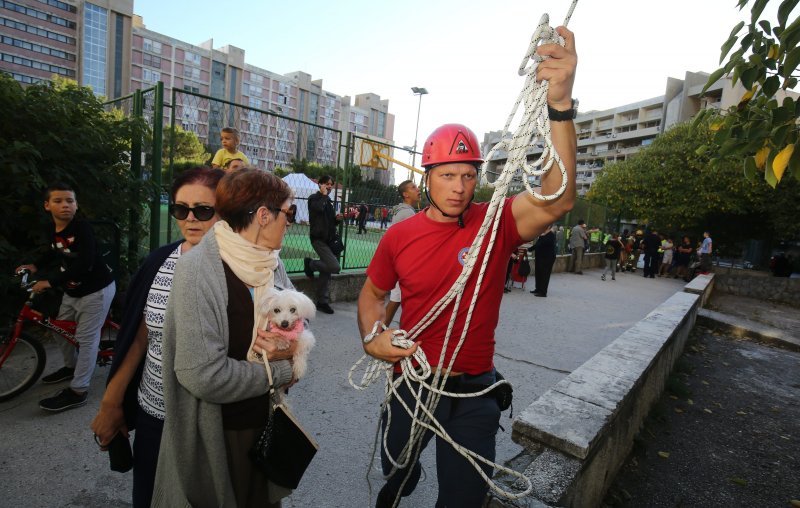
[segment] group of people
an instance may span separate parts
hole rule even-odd
[[[101,449],[106,449],[115,437],[136,431],[133,446],[133,506],[278,506],[289,491],[271,482],[248,458],[248,452],[264,427],[271,407],[268,398],[271,385],[281,390],[297,382],[292,373],[293,348],[279,349],[276,334],[266,331],[259,310],[270,291],[293,288],[278,255],[285,235],[296,214],[291,188],[272,173],[246,167],[232,171],[202,167],[183,171],[172,184],[169,210],[179,227],[183,239],[152,251],[130,282],[109,380],[91,428]],[[488,203],[472,203],[483,158],[476,135],[462,124],[447,124],[435,130],[424,143],[422,163],[429,207],[416,214],[421,192],[412,181],[400,185],[403,203],[394,209],[393,223],[379,243],[358,299],[358,325],[365,353],[393,364],[422,350],[435,370],[448,368],[448,388],[465,393],[479,391],[499,379],[492,361],[502,293],[499,284],[482,285],[475,301],[475,314],[466,332],[469,338],[458,352],[452,342],[442,351],[449,319],[442,315],[427,326],[410,349],[393,345],[394,312],[402,305],[399,327],[409,331],[452,286],[463,270],[464,258],[488,210]],[[43,409],[62,410],[86,403],[94,356],[90,343],[99,337],[97,319],[104,318],[114,292],[113,277],[98,259],[89,228],[74,218],[78,203],[71,188],[50,187],[44,205],[53,218],[53,247],[63,264],[61,275],[34,285],[35,292],[60,284],[67,292],[59,317],[76,317],[81,344],[77,364],[70,363],[45,380],[57,382],[72,378],[69,396],[58,395],[59,408],[42,400]],[[549,81],[547,99],[552,141],[567,171],[567,191],[558,199],[542,202],[525,193],[507,199],[492,252],[480,253],[489,280],[502,279],[508,257],[521,243],[552,234],[550,226],[574,204],[576,141],[572,89],[577,59],[572,32],[558,27],[566,45],[542,44],[536,52],[546,58],[537,66],[537,79]],[[444,396],[435,416],[453,440],[492,462],[495,458],[495,436],[499,426],[500,406],[493,395],[452,399]],[[384,409],[383,426],[390,408],[393,422],[381,457],[384,473],[389,475],[378,496],[376,507],[390,506],[413,491],[422,473],[418,461],[405,464],[392,476],[393,460],[408,442],[413,422],[403,406],[411,403],[420,386],[412,381]],[[334,253],[337,216],[329,196],[333,180],[322,176],[319,192],[309,198],[312,245],[320,259],[305,259],[305,274],[321,273],[317,293],[318,310],[326,311],[329,275],[340,270]],[[439,491],[436,506],[481,507],[489,487],[465,457],[437,437],[437,472]],[[220,168],[239,157],[236,132],[223,132],[223,157],[213,159]],[[551,193],[560,187],[560,173],[542,176],[542,193]],[[467,322],[461,313],[452,324],[454,337],[461,334]],[[463,289],[466,302],[477,289],[474,275]],[[422,439],[423,449],[434,436],[430,431]],[[492,475],[491,465],[482,464],[483,473]]]
[[[616,231],[606,243],[606,266],[601,277],[604,281],[608,272],[614,281],[616,272],[629,270],[633,272],[641,256],[643,263],[643,276],[647,278],[664,277],[682,278],[688,281],[694,276],[695,272],[706,273],[711,271],[711,255],[713,251],[713,242],[709,231],[703,232],[703,240],[695,247],[688,236],[683,236],[680,244],[676,245],[670,235],[659,234],[655,229],[647,229],[646,231],[638,230],[631,236],[626,229],[620,236]],[[697,259],[696,263],[692,263],[692,259]]]

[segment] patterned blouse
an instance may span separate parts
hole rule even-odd
[[[145,412],[154,417],[163,420],[165,413],[165,405],[163,395],[162,357],[162,336],[165,313],[171,289],[176,262],[181,255],[181,245],[178,245],[161,266],[152,283],[145,306],[144,317],[148,332],[148,343],[144,369],[138,392],[138,401],[140,406]]]

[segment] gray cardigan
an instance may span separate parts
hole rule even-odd
[[[227,308],[228,294],[224,271],[215,235],[210,231],[199,244],[180,258],[177,264],[163,330],[163,385],[166,413],[152,501],[152,507],[235,507],[236,503],[227,465],[227,457],[222,424],[221,405],[259,396],[269,392],[265,365],[232,359],[227,356],[229,341]],[[270,362],[275,386],[288,384],[293,376],[289,360]],[[275,271],[275,285],[283,287],[292,287],[282,267]]]

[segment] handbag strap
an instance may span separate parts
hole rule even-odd
[[[268,379],[269,385],[269,390],[270,400],[274,403],[273,399],[275,391],[273,379],[270,366],[267,357],[266,352],[261,355],[264,364]]]

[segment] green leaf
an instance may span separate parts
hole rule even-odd
[[[774,190],[778,182],[778,181],[772,170],[772,160],[770,159],[767,163],[764,174],[764,178],[767,184],[771,186]]]
[[[771,30],[771,27],[769,21],[765,20],[763,20],[758,23],[759,25],[765,33],[769,34]]]
[[[782,69],[781,75],[787,78],[790,76],[797,67],[800,62],[800,47],[795,47],[787,54],[783,64]]]
[[[757,178],[757,169],[754,158],[753,156],[749,156],[744,159],[744,175],[748,180],[753,181]]]
[[[770,139],[774,146],[780,147],[786,145],[786,137],[789,132],[790,125],[784,124],[785,125],[780,125],[773,129],[771,134]]]
[[[772,110],[772,123],[775,125],[779,125],[784,123],[788,121],[793,115],[793,108],[780,107]]]
[[[755,24],[760,17],[769,0],[756,0],[756,1],[751,10],[751,24]]]
[[[787,20],[789,15],[798,3],[799,0],[784,0],[780,5],[778,9],[778,21],[780,26],[784,26]]]
[[[743,21],[736,26],[727,40],[721,47],[721,54],[719,62],[722,63],[735,43],[737,42],[738,38],[735,34],[745,25]]]
[[[743,85],[747,90],[751,89],[759,74],[759,69],[756,67],[747,67],[742,73],[740,79]]]
[[[709,147],[706,145],[702,145],[696,149],[695,154],[699,156],[701,156],[705,154],[708,150]]]
[[[725,68],[720,68],[715,71],[710,75],[708,80],[701,92],[701,94],[705,92],[708,88],[719,80],[725,72]]]
[[[779,37],[784,50],[790,48],[794,48],[797,44],[799,38],[800,40],[800,17],[796,19],[781,33]]]
[[[775,93],[776,93],[780,86],[780,78],[774,75],[767,78],[764,82],[762,86],[762,93],[767,97],[773,97]]]

